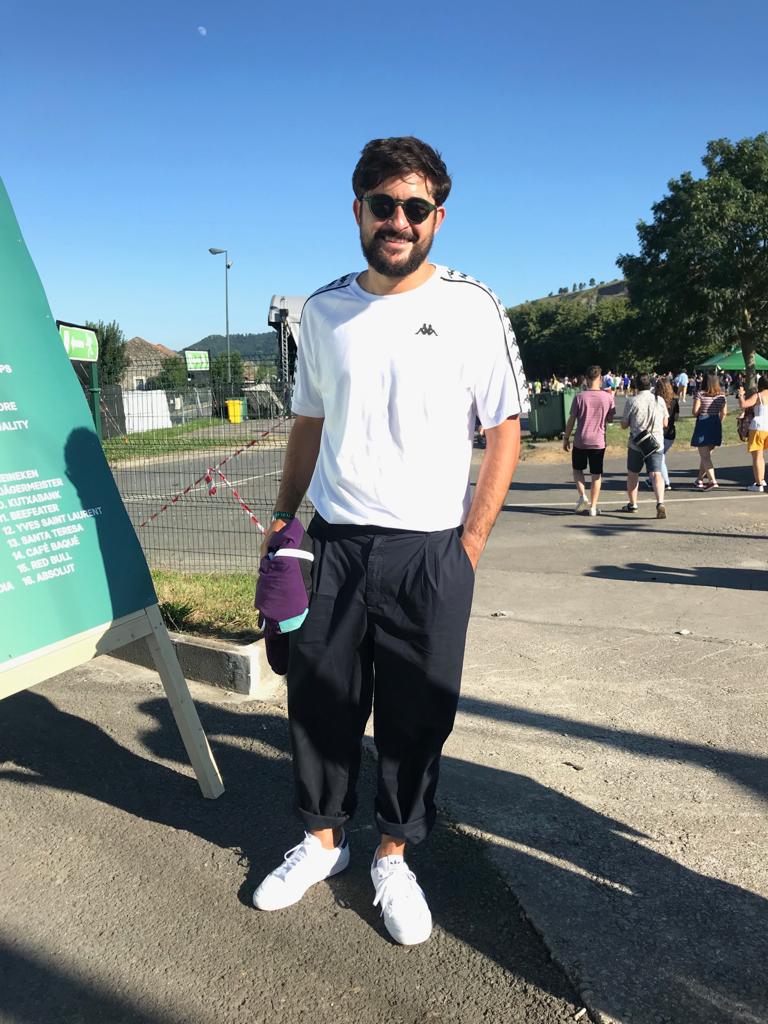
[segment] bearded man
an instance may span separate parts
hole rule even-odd
[[[527,407],[527,390],[518,349],[505,311],[492,291],[471,277],[427,261],[433,241],[443,224],[451,180],[440,154],[413,136],[371,140],[364,148],[353,175],[353,210],[368,268],[337,279],[309,296],[302,313],[292,428],[270,535],[293,518],[306,491],[317,511],[308,528],[314,547],[312,590],[307,618],[292,636],[288,674],[288,710],[298,809],[306,835],[256,890],[253,903],[261,910],[278,910],[298,902],[309,887],[347,868],[351,854],[343,828],[354,812],[363,733],[373,707],[378,776],[375,809],[380,836],[370,873],[387,932],[405,946],[427,940],[433,927],[427,900],[404,856],[406,844],[424,841],[436,819],[435,797],[442,747],[454,725],[476,566],[505,497],[519,457],[521,412]],[[485,431],[486,449],[473,495],[469,478],[476,416]]]

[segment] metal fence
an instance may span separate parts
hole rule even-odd
[[[277,370],[271,374],[262,367],[261,379],[219,385],[206,374],[194,374],[198,381],[178,387],[104,385],[100,401],[104,450],[127,509],[152,568],[200,572],[221,571],[255,571],[261,538],[255,519],[266,525],[276,500],[290,425],[289,396]],[[156,379],[156,367],[131,366],[129,382]],[[308,502],[299,510],[303,517],[312,513]]]

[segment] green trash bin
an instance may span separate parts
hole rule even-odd
[[[566,422],[569,416],[573,398],[580,393],[580,389],[574,388],[565,388],[563,392],[564,410],[564,418]]]
[[[244,397],[240,400],[241,404],[241,417],[242,421],[248,421],[248,403],[247,398]]]
[[[543,392],[532,396],[529,418],[529,430],[532,438],[552,438],[563,435],[565,428],[564,397],[562,393]]]

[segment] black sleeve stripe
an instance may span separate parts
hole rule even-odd
[[[351,282],[355,275],[353,272],[335,280],[313,292],[306,300],[302,308],[299,324],[299,335],[300,335],[304,312],[312,299],[316,297],[336,290],[340,290],[347,287]]]
[[[514,332],[508,317],[496,295],[488,288],[480,282],[466,275],[453,271],[448,271],[448,276],[441,274],[441,280],[450,283],[468,284],[476,286],[491,299],[501,322],[502,330],[505,341],[505,348],[508,360],[513,373],[521,415],[529,410],[529,403],[525,373]],[[512,351],[509,341],[511,337]]]

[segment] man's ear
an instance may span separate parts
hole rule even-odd
[[[361,202],[357,198],[353,202],[353,213],[357,224],[359,227],[360,222],[362,206]]]

